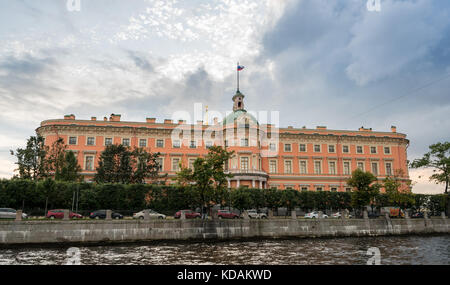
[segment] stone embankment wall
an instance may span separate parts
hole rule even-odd
[[[450,234],[450,226],[448,218],[411,219],[392,219],[388,218],[368,219],[285,219],[241,220],[211,220],[207,221],[199,220],[104,220],[70,221],[66,220],[38,221],[0,221],[0,245],[26,244],[65,243],[134,242],[139,241],[172,240],[212,240],[258,238],[327,237],[372,236],[414,234]]]

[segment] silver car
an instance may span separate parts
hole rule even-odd
[[[11,208],[0,208],[0,219],[15,219],[16,217],[16,210]],[[22,219],[26,219],[27,218],[27,214],[23,213],[22,214]]]
[[[149,213],[149,218],[152,219],[164,219],[167,217],[163,214],[161,214],[154,211],[150,209],[148,209]],[[144,211],[146,210],[142,210],[142,211],[133,214],[133,218],[136,219],[144,219]]]

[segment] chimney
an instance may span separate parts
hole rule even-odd
[[[164,124],[173,124],[173,121],[169,119],[165,119],[164,122]]]
[[[104,121],[107,121],[108,120],[107,117],[104,117]]]
[[[146,122],[149,123],[156,123],[156,118],[146,118]]]
[[[372,128],[364,128],[363,125],[360,129],[359,127],[359,131],[371,132],[372,130]]]
[[[397,131],[397,130],[396,126],[391,126],[391,132],[396,133]]]
[[[98,119],[95,117],[91,117],[91,118],[92,121],[96,121]]]
[[[325,126],[317,126],[316,129],[319,130],[327,130],[327,127]]]
[[[288,129],[293,129],[293,126],[288,126]]]
[[[111,114],[110,119],[110,121],[116,122],[120,122],[121,116],[120,114]]]
[[[64,118],[66,120],[75,120],[75,115],[73,114],[69,114],[71,115],[65,115]]]
[[[184,124],[187,122],[184,120],[178,120],[178,124]]]

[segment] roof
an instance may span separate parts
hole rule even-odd
[[[246,118],[248,119],[250,124],[254,124],[259,125],[259,124],[256,118],[245,110],[238,110],[234,111],[225,118],[222,123],[224,125],[231,124],[237,121],[242,121],[242,123],[244,123]]]

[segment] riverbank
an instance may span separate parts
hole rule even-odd
[[[4,246],[25,244],[90,243],[104,243],[148,241],[175,241],[198,240],[225,240],[254,238],[329,237],[351,237],[419,234],[450,234],[450,224],[447,218],[415,219],[396,219],[381,218],[377,219],[320,219],[316,220],[294,219],[238,220],[127,220],[49,221],[0,221],[0,244]]]

